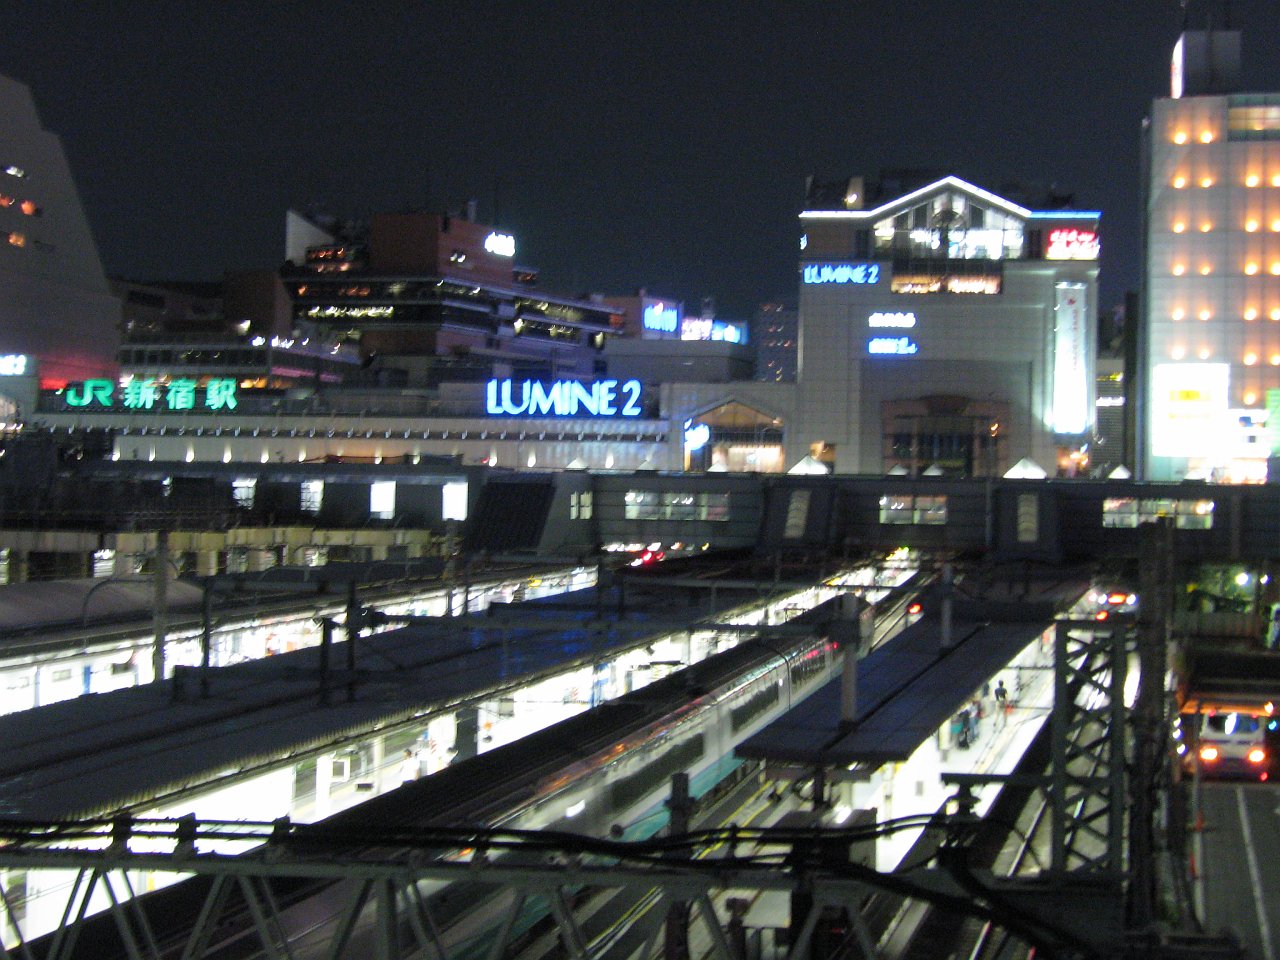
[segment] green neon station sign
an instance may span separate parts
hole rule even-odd
[[[68,385],[65,394],[65,401],[69,407],[104,410],[124,409],[138,411],[155,411],[234,410],[238,404],[236,392],[238,384],[234,378],[213,378],[206,381],[202,389],[194,379],[172,379],[166,386],[153,379],[140,380],[135,378],[124,385],[117,399],[115,385],[112,380],[94,379]]]

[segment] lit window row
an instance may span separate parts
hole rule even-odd
[[[1172,179],[1171,184],[1175,189],[1183,189],[1193,182],[1185,175],[1179,174]],[[1203,188],[1212,187],[1216,181],[1212,176],[1204,175],[1194,182]]]
[[[1192,134],[1187,129],[1177,129],[1172,136],[1172,140],[1175,144],[1182,145],[1193,142]],[[1205,144],[1212,143],[1215,138],[1215,133],[1210,130],[1203,130],[1193,138],[1194,140]]]
[[[24,247],[28,244],[25,234],[18,232],[8,232],[6,233],[0,233],[6,240],[8,244],[17,247]]]
[[[1255,366],[1264,360],[1263,354],[1256,350],[1251,349],[1242,354],[1240,361],[1244,366]],[[1170,355],[1173,360],[1182,360],[1187,358],[1188,354],[1187,348],[1182,345],[1175,345],[1170,350]],[[1265,360],[1269,365],[1280,367],[1280,350],[1274,350],[1265,356]],[[1213,355],[1213,351],[1207,346],[1200,346],[1196,352],[1196,357],[1201,360],[1209,360]]]
[[[1255,321],[1262,315],[1257,307],[1249,306],[1242,311],[1241,318],[1247,321]],[[1170,311],[1170,319],[1174,321],[1181,321],[1188,318],[1188,311],[1182,307],[1176,307]],[[1203,307],[1194,313],[1194,317],[1201,321],[1207,321],[1213,318],[1214,314],[1211,308]],[[1272,321],[1280,322],[1280,306],[1270,308],[1266,315]]]
[[[1178,219],[1172,222],[1170,229],[1178,235],[1186,232],[1193,227],[1201,233],[1208,233],[1214,230],[1216,225],[1210,220],[1202,220],[1193,225],[1182,219]],[[1262,222],[1257,217],[1249,217],[1242,225],[1244,230],[1251,233],[1258,232],[1262,226]],[[1268,229],[1272,232],[1280,232],[1280,217],[1273,217],[1268,223]]]
[[[18,209],[24,214],[28,216],[38,216],[42,214],[42,208],[29,199],[20,201],[13,197],[5,194],[0,193],[0,208],[9,208],[17,205]]]
[[[1204,188],[1212,187],[1217,180],[1211,175],[1202,175],[1198,178],[1193,178],[1183,174],[1176,174],[1171,181],[1171,186],[1176,189],[1182,189],[1190,185],[1197,185]],[[1260,174],[1247,174],[1242,182],[1245,187],[1257,187],[1263,185],[1264,179]],[[1272,187],[1280,187],[1280,173],[1270,175],[1268,182]]]
[[[1263,266],[1258,261],[1247,261],[1242,268],[1242,273],[1247,276],[1256,276],[1263,272]],[[1174,263],[1170,269],[1171,276],[1181,277],[1188,274],[1188,265],[1184,263]],[[1208,276],[1214,272],[1212,264],[1206,262],[1197,265],[1193,271],[1201,276]],[[1270,261],[1266,267],[1265,272],[1273,276],[1280,276],[1280,260]]]

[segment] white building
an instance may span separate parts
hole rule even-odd
[[[790,465],[808,454],[832,465],[837,473],[927,472],[973,476],[997,475],[1022,458],[1032,458],[1051,474],[1083,471],[1094,411],[1099,212],[1069,210],[1067,198],[1057,198],[1050,209],[1032,209],[949,175],[923,182],[851,180],[811,187],[808,208],[801,213],[800,330],[797,407],[787,438],[786,460]]]
[[[1263,482],[1280,404],[1280,94],[1241,93],[1239,31],[1184,32],[1173,51],[1171,97],[1156,100],[1146,130],[1149,160],[1146,206],[1145,310],[1143,448],[1146,479],[1202,478],[1234,482]]]

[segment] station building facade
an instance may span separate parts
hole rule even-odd
[[[1146,208],[1145,313],[1142,372],[1146,380],[1141,424],[1145,476],[1150,480],[1196,479],[1238,482],[1264,482],[1280,419],[1280,95],[1242,91],[1239,31],[1186,31],[1174,48],[1170,97],[1155,100],[1145,131],[1148,162]]]

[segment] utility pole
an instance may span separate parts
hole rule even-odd
[[[1137,643],[1140,678],[1133,714],[1134,774],[1131,784],[1132,803],[1129,836],[1129,874],[1131,878],[1128,905],[1128,926],[1132,931],[1148,930],[1155,921],[1156,886],[1155,849],[1156,781],[1160,764],[1166,752],[1165,679],[1168,660],[1169,613],[1172,599],[1172,526],[1167,518],[1141,527],[1140,577]]]
[[[154,598],[153,621],[154,629],[153,664],[154,680],[158,682],[163,680],[165,675],[165,646],[167,639],[167,588],[170,562],[168,530],[162,528],[157,531],[157,544],[154,559],[153,579],[154,583]]]

